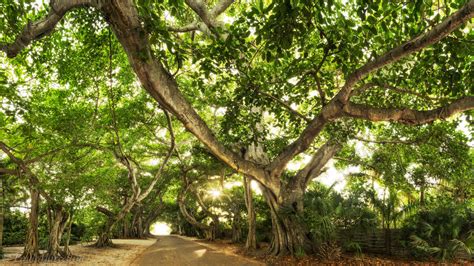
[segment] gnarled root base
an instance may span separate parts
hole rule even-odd
[[[42,256],[38,253],[39,254],[23,254],[18,258],[14,259],[17,261],[25,261],[36,262],[41,260]]]
[[[92,245],[93,247],[100,248],[112,247],[115,245],[112,242],[112,241],[108,236],[107,234],[102,234],[97,241],[97,242]]]
[[[70,254],[69,255],[63,252],[61,252],[55,255],[46,253],[47,254],[29,255],[23,255],[16,259],[15,260],[15,261],[36,262],[48,262],[65,261],[76,260],[80,257]]]
[[[308,236],[308,231],[301,218],[302,209],[297,209],[298,201],[292,201],[278,202],[277,197],[268,190],[264,190],[267,203],[270,208],[272,223],[272,232],[273,238],[267,254],[276,256],[293,255],[297,255],[297,256],[314,253],[314,248],[312,243]]]

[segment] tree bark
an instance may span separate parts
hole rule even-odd
[[[267,188],[263,188],[263,194],[267,203],[270,208],[272,223],[272,228],[273,238],[268,253],[275,256],[294,255],[299,254],[303,255],[304,254],[313,253],[313,245],[308,236],[308,231],[302,220],[303,210],[303,191],[293,191],[293,193],[284,192],[279,196],[277,196]]]
[[[110,237],[110,234],[113,228],[113,226],[115,223],[109,218],[108,220],[99,234],[99,236],[97,240],[94,244],[94,247],[100,248],[111,247],[113,246],[113,243]]]
[[[242,238],[242,232],[240,224],[240,216],[238,213],[234,213],[234,216],[232,222],[232,242],[235,243],[240,243]]]
[[[247,214],[248,230],[245,248],[247,251],[251,250],[255,250],[257,248],[256,233],[256,215],[253,200],[251,187],[250,178],[246,176],[243,177],[244,184],[245,203],[247,208]]]
[[[110,247],[114,245],[113,244],[110,238],[110,234],[114,226],[118,220],[116,218],[113,212],[110,211],[105,208],[101,207],[97,207],[96,209],[107,216],[107,222],[103,225],[102,230],[100,230],[99,236],[94,246],[98,248]]]
[[[27,234],[23,253],[20,259],[37,261],[40,256],[38,242],[38,223],[39,211],[40,193],[38,189],[34,187],[30,187],[31,206],[31,210],[29,216],[29,221],[28,230]]]
[[[109,236],[109,231],[106,227],[105,230],[100,233],[98,238],[96,242],[94,243],[94,247],[99,248],[112,247],[113,245],[112,241]]]
[[[143,232],[144,234],[142,219],[141,215],[138,216],[137,231],[137,238],[141,239],[144,238]]]
[[[124,238],[129,238],[131,236],[130,231],[130,223],[128,219],[124,219],[122,223],[121,237]]]
[[[5,195],[4,194],[3,181],[3,177],[0,173],[0,259],[2,259],[4,255],[3,252],[3,239],[4,221],[4,199]]]
[[[68,219],[68,215],[64,210],[62,206],[57,205],[55,206],[50,206],[48,210],[49,232],[49,239],[48,243],[47,252],[44,257],[45,259],[50,260],[56,260],[65,257],[60,247],[60,243],[65,226]]]
[[[178,194],[178,203],[180,211],[183,216],[186,220],[188,222],[194,227],[203,231],[206,240],[213,241],[216,239],[217,231],[217,225],[214,221],[209,225],[207,225],[197,221],[195,217],[190,214],[187,210],[185,203],[185,194],[188,188],[189,187],[184,187]]]
[[[67,236],[64,245],[62,253],[64,257],[68,258],[73,256],[71,250],[70,252],[69,245],[71,236],[71,232],[73,220],[73,212],[72,209],[69,216],[69,220],[67,226]]]

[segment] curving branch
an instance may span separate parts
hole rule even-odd
[[[219,23],[216,18],[225,11],[235,0],[222,0],[217,3],[211,10],[208,10],[205,1],[197,0],[185,0],[185,3],[199,16],[203,23],[196,21],[193,22],[181,27],[169,26],[168,30],[176,32],[186,32],[199,30],[200,31],[207,33],[210,31],[217,35],[215,31]]]
[[[4,168],[0,168],[0,175],[13,175],[15,176],[19,174],[19,171],[15,169]]]
[[[312,120],[307,126],[296,140],[285,148],[267,167],[267,168],[270,173],[271,178],[279,177],[284,170],[289,161],[293,158],[298,154],[308,149],[312,143],[314,139],[324,128],[326,124],[330,121],[329,118],[336,118],[339,113],[332,109],[326,108],[330,105],[326,105],[323,109],[321,113]]]
[[[167,154],[164,160],[157,171],[152,181],[146,190],[137,197],[137,201],[139,202],[141,201],[148,196],[148,195],[153,189],[160,178],[165,168],[175,149],[175,138],[173,130],[172,125],[171,119],[167,111],[163,109],[164,113],[166,117],[168,126],[168,130],[170,134],[170,146]]]
[[[227,8],[236,0],[221,0],[214,6],[210,12],[211,17],[213,17],[215,18],[227,10]]]
[[[346,82],[341,90],[338,94],[338,100],[345,104],[348,100],[351,92],[355,84],[369,74],[383,67],[384,66],[395,62],[402,58],[407,56],[441,40],[463,24],[474,17],[474,0],[470,0],[461,8],[428,31],[392,49],[380,56],[367,63],[355,71],[347,78]]]
[[[268,167],[271,177],[280,176],[286,165],[293,157],[309,148],[313,140],[322,130],[329,121],[345,116],[351,116],[356,117],[358,113],[361,117],[379,117],[381,116],[368,114],[372,111],[378,113],[380,109],[360,110],[356,113],[354,109],[351,115],[343,110],[344,106],[348,101],[353,88],[358,82],[369,74],[383,67],[424,48],[429,45],[433,44],[445,37],[457,28],[474,16],[474,0],[469,0],[461,9],[449,16],[442,22],[434,27],[429,31],[422,34],[410,40],[367,63],[350,75],[348,77],[343,87],[337,95],[326,105],[322,109],[319,115],[312,120],[296,140],[285,148],[273,161]],[[378,121],[389,121],[388,117],[384,120],[375,120]],[[448,116],[438,117],[445,118]]]
[[[188,190],[190,189],[190,183],[184,185],[180,191],[179,191],[177,200],[178,202],[179,208],[181,213],[186,220],[188,222],[194,226],[195,226],[203,230],[212,230],[211,226],[198,222],[194,216],[189,213],[186,207],[186,203],[185,202]]]
[[[104,207],[98,206],[96,208],[97,211],[102,213],[108,217],[109,219],[114,220],[115,218],[115,213],[111,211]]]
[[[212,131],[182,94],[176,81],[153,54],[146,32],[139,18],[138,12],[132,0],[109,1],[105,0],[57,0],[52,2],[52,6],[62,4],[63,9],[55,7],[46,18],[37,22],[26,28],[13,44],[2,46],[2,50],[6,52],[10,57],[14,56],[33,40],[38,39],[51,31],[67,10],[83,5],[96,6],[103,12],[127,55],[131,66],[145,88],[154,99],[170,112],[218,158],[235,170],[253,177],[267,188],[277,191],[280,183],[280,176],[287,163],[298,154],[308,149],[317,135],[323,130],[326,123],[335,119],[345,116],[350,116],[363,118],[372,116],[352,105],[343,109],[355,84],[370,73],[379,69],[440,40],[474,16],[474,0],[467,2],[461,9],[449,16],[442,22],[423,34],[397,47],[367,63],[350,75],[338,95],[323,107],[319,115],[312,120],[298,138],[278,155],[271,164],[264,168],[257,164],[244,159],[238,154],[225,147],[215,136]],[[460,108],[451,107],[440,111],[445,114],[454,113],[448,110]],[[386,113],[380,117],[388,119],[392,117]],[[448,116],[438,114],[437,118],[444,118]],[[373,112],[380,113],[380,109],[375,108]],[[428,121],[431,119],[422,119]]]
[[[217,215],[211,212],[209,207],[205,204],[201,196],[200,192],[199,192],[194,189],[194,194],[197,200],[198,205],[199,205],[204,213],[208,216],[217,224],[219,220]]]
[[[19,158],[12,153],[13,149],[6,144],[4,142],[0,141],[0,150],[2,150],[10,159],[10,160],[18,166],[20,170],[28,176],[29,183],[30,187],[32,187],[36,188],[44,199],[49,203],[55,202],[54,201],[44,190],[39,187],[40,183],[39,179],[37,177],[31,170],[23,160],[23,159]]]
[[[313,156],[310,162],[302,169],[296,174],[296,181],[301,188],[305,189],[312,180],[320,175],[323,171],[324,167],[331,158],[333,158],[336,153],[339,152],[342,147],[342,145],[336,142],[328,141],[321,147],[318,150]]]
[[[458,113],[474,109],[474,96],[465,96],[467,97],[460,98],[445,106],[430,110],[422,111],[410,109],[380,108],[349,102],[343,109],[344,116],[352,117],[372,121],[393,121],[410,125],[415,125],[429,123],[435,120],[441,119],[445,119]]]
[[[8,57],[13,58],[33,41],[40,39],[50,34],[58,23],[69,10],[79,7],[90,6],[100,8],[105,0],[50,0],[50,11],[46,17],[38,21],[32,23],[28,23],[21,34],[16,39],[13,43],[0,45],[0,49],[6,53]]]
[[[193,22],[181,27],[172,26],[168,26],[168,30],[174,32],[181,32],[181,33],[193,31],[199,30],[201,27],[198,22]]]
[[[201,19],[209,28],[212,28],[214,23],[211,21],[211,17],[208,10],[205,2],[200,0],[185,0],[185,2]]]

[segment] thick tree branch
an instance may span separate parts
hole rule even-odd
[[[348,77],[344,86],[338,94],[338,100],[345,104],[348,100],[351,92],[355,84],[369,74],[387,65],[397,61],[402,58],[407,56],[437,42],[445,37],[464,23],[474,17],[474,0],[470,0],[460,9],[443,20],[442,22],[435,26],[430,30],[394,48],[382,55],[369,62],[354,72]]]
[[[0,49],[6,53],[8,57],[13,58],[34,40],[38,40],[52,32],[58,22],[60,21],[67,11],[77,7],[86,6],[100,7],[105,0],[50,0],[50,10],[48,14],[44,19],[28,24],[20,35],[16,39],[14,43],[5,45],[1,45]]]
[[[376,122],[377,121],[392,121],[399,122],[404,124],[413,125],[428,123],[440,119],[445,119],[455,114],[474,109],[474,96],[466,96],[455,101],[445,106],[435,109],[423,111],[408,109],[384,108],[378,108],[349,102],[349,103],[343,107],[344,116],[346,116],[363,119]]]
[[[347,78],[346,82],[341,90],[328,104],[323,107],[320,114],[313,119],[307,126],[298,139],[284,149],[273,161],[267,168],[271,173],[271,177],[279,176],[282,172],[287,164],[293,157],[309,148],[314,139],[329,121],[342,117],[344,112],[348,112],[342,110],[349,98],[352,90],[356,83],[372,72],[384,66],[392,63],[423,48],[436,42],[445,37],[461,25],[474,16],[474,0],[471,0],[459,10],[434,27],[429,31],[393,49],[381,56],[369,62],[357,70]],[[362,117],[370,115],[356,107],[352,116],[354,117],[358,115]],[[374,112],[380,111],[377,108]]]
[[[339,114],[338,110],[328,109],[329,104],[323,108],[322,112],[311,121],[298,138],[294,142],[289,145],[267,166],[268,171],[269,171],[272,178],[278,178],[284,170],[289,161],[293,158],[298,154],[304,151],[309,148],[315,137],[322,131],[324,127],[332,118],[336,118]]]
[[[231,151],[225,147],[218,141],[213,133],[183,96],[179,90],[176,82],[173,78],[164,68],[162,64],[153,57],[146,33],[139,20],[137,11],[131,0],[120,1],[120,4],[113,2],[109,5],[105,5],[102,10],[106,15],[118,39],[124,48],[129,57],[130,63],[138,77],[145,88],[158,103],[177,117],[187,129],[197,137],[202,143],[206,145],[213,154],[231,167],[236,170],[253,176],[258,179],[267,186],[272,186],[272,184],[267,178],[268,174],[254,163],[246,161],[237,154]]]
[[[193,22],[191,23],[181,27],[172,26],[168,26],[168,30],[174,32],[188,32],[198,30],[200,29],[199,23],[195,22]]]
[[[111,211],[105,208],[105,207],[98,206],[97,205],[96,210],[102,213],[108,217],[109,219],[114,220],[115,218],[115,214]]]
[[[146,31],[139,19],[137,10],[132,0],[104,1],[100,8],[103,12],[128,56],[131,65],[143,85],[153,98],[180,120],[186,128],[198,138],[214,155],[234,169],[251,176],[268,188],[276,188],[275,184],[280,182],[279,178],[286,165],[293,157],[309,148],[314,139],[323,129],[326,123],[340,117],[344,114],[343,107],[347,101],[351,91],[355,84],[370,73],[382,67],[438,41],[472,17],[474,12],[474,0],[471,0],[463,7],[431,30],[392,50],[368,63],[349,76],[343,88],[335,99],[331,100],[322,110],[307,126],[298,139],[281,152],[267,168],[263,169],[256,164],[243,159],[237,154],[224,147],[217,139],[209,128],[181,93],[176,82],[159,61],[153,55]],[[3,48],[10,56],[14,56],[33,39],[37,39],[51,30],[60,18],[51,18],[49,14],[45,21],[51,20],[46,27],[35,27],[32,31],[28,26],[23,35],[26,41],[16,42]],[[87,3],[103,1],[87,1],[69,1],[69,3],[77,2]],[[13,45],[21,48],[8,49]],[[10,50],[19,50],[16,52],[7,52]],[[64,4],[68,1],[59,1]],[[47,31],[37,29],[47,29]]]
[[[30,186],[38,189],[42,197],[45,198],[48,203],[51,203],[55,201],[44,191],[45,190],[39,188],[40,181],[39,180],[35,174],[29,169],[22,159],[19,158],[15,156],[12,152],[13,149],[8,146],[8,145],[1,141],[0,142],[0,150],[2,150],[11,160],[14,163],[27,175],[29,180]]]
[[[160,166],[154,177],[152,181],[146,190],[137,197],[137,201],[139,202],[146,198],[150,192],[151,192],[163,173],[164,169],[172,155],[174,150],[175,150],[175,138],[172,126],[171,118],[166,110],[163,110],[165,114],[167,121],[168,126],[168,130],[170,134],[170,146],[167,154],[164,160]]]
[[[183,188],[179,191],[178,196],[178,204],[181,213],[186,220],[187,221],[194,226],[195,226],[203,230],[209,230],[212,228],[211,227],[205,224],[201,223],[196,220],[194,216],[189,213],[186,207],[186,203],[185,203],[187,191],[189,190],[191,184],[187,183],[189,184],[184,184]]]
[[[0,174],[13,175],[18,175],[19,173],[19,171],[15,169],[4,168],[0,168]]]
[[[197,30],[204,32],[214,32],[215,34],[215,29],[218,25],[217,17],[225,11],[235,0],[222,0],[215,5],[210,11],[203,0],[185,0],[185,2],[201,19],[204,25],[196,21],[181,27],[176,27],[172,26],[167,28],[171,31],[178,32],[187,32]]]
[[[210,13],[211,17],[217,18],[218,16],[227,10],[227,8],[236,0],[221,0],[215,5],[209,13]]]
[[[320,175],[323,168],[327,163],[342,147],[342,145],[336,142],[328,141],[321,147],[318,150],[313,156],[310,162],[302,169],[296,174],[296,179],[303,190],[308,186],[309,182]]]
[[[185,0],[185,2],[201,19],[210,29],[214,26],[207,8],[206,3],[200,0]]]

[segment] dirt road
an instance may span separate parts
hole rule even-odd
[[[148,248],[139,256],[134,260],[133,265],[156,265],[165,266],[170,265],[183,266],[190,265],[194,266],[207,265],[225,266],[236,265],[263,265],[248,259],[234,255],[229,255],[199,244],[190,240],[184,239],[177,236],[160,236],[157,242]]]

